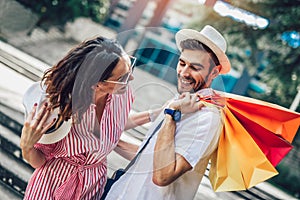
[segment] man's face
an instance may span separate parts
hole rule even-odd
[[[213,78],[217,76],[212,75],[212,72],[216,72],[216,70],[210,70],[210,56],[207,52],[198,50],[193,50],[185,49],[181,54],[177,65],[178,91],[179,93],[188,92],[194,93],[195,92],[201,89],[209,87],[211,83]]]

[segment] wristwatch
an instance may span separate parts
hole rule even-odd
[[[180,121],[181,117],[181,111],[179,110],[175,110],[168,108],[167,107],[164,111],[164,114],[168,114],[172,116],[172,119],[176,122]]]

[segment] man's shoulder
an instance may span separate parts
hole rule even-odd
[[[189,124],[194,125],[195,125],[195,123],[202,125],[206,125],[220,121],[222,116],[220,111],[218,108],[214,108],[204,107],[200,109],[202,110],[196,111],[198,112],[183,115],[181,121],[179,122],[178,123],[179,126],[185,126]]]
[[[195,117],[206,115],[206,116],[213,115],[217,115],[221,116],[221,109],[218,107],[214,105],[209,105],[205,104],[200,110],[193,113],[186,115],[189,117],[193,117],[197,116]]]

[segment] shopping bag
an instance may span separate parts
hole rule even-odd
[[[251,136],[243,126],[227,107],[224,107],[224,126],[221,134],[217,151],[213,155],[211,161],[211,165],[209,173],[209,179],[215,192],[224,191],[230,191],[245,190],[278,174],[276,170],[252,138]]]
[[[250,118],[249,117],[246,113],[242,113],[238,111],[233,107],[229,104],[228,103],[228,107],[230,110],[241,124],[247,131],[255,142],[266,156],[273,166],[276,166],[288,153],[293,147],[291,144],[279,135],[272,132],[264,127],[263,124],[259,124],[255,122],[254,117]]]
[[[228,93],[225,92],[226,104],[229,108],[235,115],[239,114],[239,116],[243,116],[247,118],[253,122],[271,132],[280,136],[286,140],[290,143],[292,142],[300,124],[300,114],[298,113],[278,105],[263,101],[248,97],[241,96]],[[242,123],[244,126],[249,122]]]

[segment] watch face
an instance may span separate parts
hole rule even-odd
[[[181,117],[181,111],[177,110],[174,110],[166,108],[164,111],[165,114],[168,114],[172,116],[173,120],[177,122],[178,121],[180,121]]]
[[[177,110],[174,112],[174,113],[173,117],[174,121],[177,121],[175,122],[180,121],[181,117],[181,112]]]

